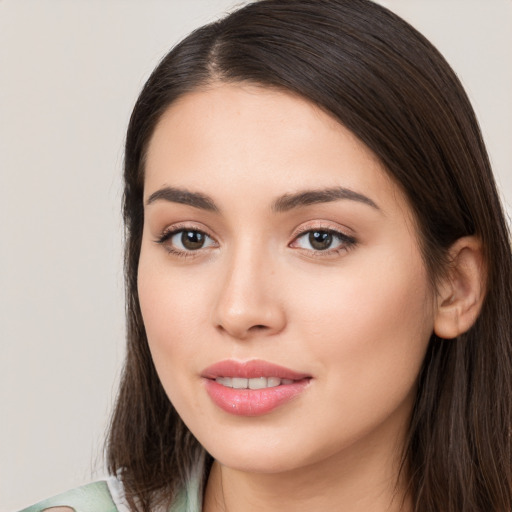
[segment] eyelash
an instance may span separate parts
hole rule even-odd
[[[162,233],[155,242],[158,244],[163,246],[168,253],[180,257],[186,258],[191,257],[195,257],[197,254],[203,247],[196,250],[180,250],[167,243],[169,241],[176,235],[180,233],[189,232],[197,233],[202,235],[213,241],[213,238],[204,231],[193,226],[174,226],[163,231]]]
[[[338,255],[347,252],[357,244],[357,240],[355,238],[335,229],[319,226],[315,227],[307,226],[294,234],[292,242],[288,246],[306,252],[314,257],[325,257]],[[204,231],[193,226],[175,226],[165,230],[154,242],[163,246],[168,253],[179,257],[188,258],[197,256],[199,252],[208,247],[201,247],[196,250],[181,250],[168,243],[175,235],[186,232],[196,233],[204,236],[211,240],[214,246],[218,245],[213,238]],[[315,232],[318,233],[324,233],[338,239],[340,246],[332,249],[306,249],[292,245],[307,235]]]
[[[313,233],[321,233],[329,235],[338,240],[340,244],[339,247],[325,249],[321,250],[298,248],[308,252],[311,256],[320,258],[322,257],[335,256],[347,252],[357,244],[357,240],[353,237],[346,234],[338,230],[327,227],[319,226],[306,226],[294,234],[293,241],[288,245],[291,247],[299,240],[307,235],[311,235]]]

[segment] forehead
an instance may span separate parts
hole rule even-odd
[[[368,148],[340,123],[311,102],[291,93],[254,85],[238,84],[218,84],[211,87],[185,94],[168,108],[158,123],[148,148],[146,164],[145,197],[164,185],[177,185],[222,196],[224,192],[234,192],[239,196],[255,196],[260,192],[269,196],[310,188],[341,186],[380,197],[383,207],[387,208],[386,202],[399,202],[407,208],[405,199],[372,151]]]

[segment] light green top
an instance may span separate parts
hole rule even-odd
[[[49,508],[54,507],[63,506],[72,508],[76,512],[121,512],[127,510],[126,506],[115,503],[106,481],[98,481],[66,492],[59,495],[42,501],[19,512],[41,512]],[[182,491],[170,508],[168,512],[200,512],[197,496],[195,496],[193,491],[190,495],[191,488],[189,488],[187,493]]]
[[[66,492],[57,496],[42,501],[25,509],[20,512],[40,512],[50,507],[61,506],[71,507],[77,512],[118,512],[118,509],[114,503],[106,481],[100,481],[83,486]]]
[[[45,500],[22,510],[19,512],[41,512],[52,507],[70,507],[76,512],[130,512],[125,500],[123,486],[121,480],[115,476],[111,476],[107,479],[82,486]],[[202,512],[202,477],[205,460],[205,453],[203,449],[198,456],[197,460],[187,478],[185,486],[171,505],[168,510],[156,510],[153,512]]]

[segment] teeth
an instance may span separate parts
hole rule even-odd
[[[276,377],[269,377],[267,380],[268,387],[275,387],[280,385],[281,383],[281,379]]]
[[[254,390],[275,387],[282,385],[288,385],[293,383],[294,381],[290,379],[281,379],[277,377],[263,377],[246,379],[248,378],[226,377],[215,378],[216,382],[226,387],[237,389],[250,389]]]
[[[261,378],[254,378],[248,379],[248,385],[249,389],[262,389],[268,387],[267,380],[267,378],[263,377],[259,377]]]
[[[235,389],[243,389],[248,387],[248,379],[244,378],[232,378],[232,387]]]

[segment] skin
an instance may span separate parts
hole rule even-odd
[[[145,218],[138,279],[140,302],[151,352],[165,391],[190,430],[216,460],[206,489],[204,511],[343,510],[347,512],[409,510],[409,504],[398,477],[398,468],[419,372],[438,311],[436,294],[431,290],[421,255],[411,208],[398,186],[392,181],[370,150],[335,120],[309,102],[291,94],[245,84],[216,84],[186,95],[169,107],[151,138],[147,157],[145,185]],[[312,376],[309,384],[301,395],[265,415],[253,417],[233,416],[215,405],[206,392],[201,373],[209,365],[227,359],[243,360],[262,359]],[[350,197],[277,211],[271,207],[279,197],[307,190],[331,189],[343,187],[366,197],[374,204]],[[207,195],[215,204],[216,211],[153,196],[167,186]],[[203,248],[183,252],[180,233],[157,244],[165,234],[178,229],[198,230],[209,235]],[[309,242],[308,229],[343,232],[328,250],[315,250]]]

